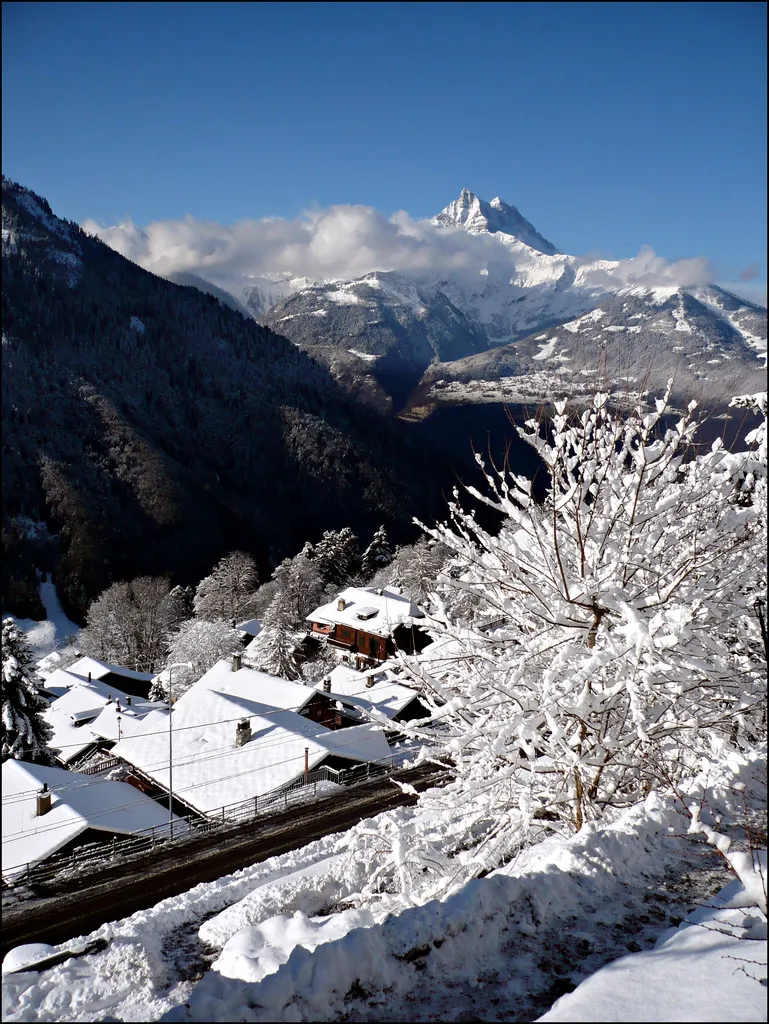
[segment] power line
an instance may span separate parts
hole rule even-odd
[[[246,718],[266,718],[286,712],[293,713],[306,706],[307,700],[301,704],[290,708],[278,708],[252,715],[242,714],[232,718],[210,722],[202,722],[191,725],[175,727],[176,733],[197,729],[203,729],[238,722]],[[214,748],[203,756],[196,754],[188,755],[188,759],[173,762],[181,767],[194,763],[204,763],[234,753],[235,748],[228,745]],[[88,783],[80,782],[54,790],[57,794],[70,792],[79,789],[83,789],[115,780],[101,779]],[[39,792],[38,788],[17,793],[1,799],[4,805],[11,805]],[[161,770],[170,763],[165,759],[155,762],[150,762],[144,766],[135,765],[139,770],[149,774]],[[168,732],[164,729],[140,734],[124,738],[122,742],[126,743],[156,736],[166,736]],[[265,740],[259,745],[263,749],[267,747],[279,747],[285,745],[286,740]],[[384,723],[370,723],[380,727],[384,731],[400,732],[394,725],[389,730]],[[363,696],[366,690],[344,695],[333,695],[339,697]],[[82,744],[67,744],[55,749],[64,749],[68,746],[78,746]],[[342,744],[334,749],[339,749],[352,744]],[[275,762],[271,767],[288,762]],[[313,723],[321,727],[327,729],[322,723]],[[419,691],[413,690],[415,696],[420,696]],[[315,737],[301,737],[310,741]],[[325,693],[313,688],[314,693]],[[252,771],[264,770],[260,768]],[[333,732],[339,730],[327,730]]]
[[[254,767],[217,778],[196,783],[179,789],[176,793],[186,793],[203,786],[211,785],[241,777],[248,776],[283,765],[303,761],[303,756],[299,755],[258,767]],[[146,800],[153,798],[145,796],[132,802],[103,810],[93,815],[89,818],[85,818],[86,822],[137,806],[146,805]],[[56,831],[75,821],[80,820],[85,816],[78,816],[78,818],[66,818],[62,821],[37,828],[33,834],[38,835]],[[3,840],[10,839],[16,836],[29,835],[28,829],[16,832],[3,834]],[[333,754],[347,747],[359,745],[355,743],[350,743],[341,745],[325,753]],[[234,803],[246,803],[254,797],[247,797]],[[52,794],[58,796],[60,792],[68,792],[69,790],[57,791],[53,789]],[[27,791],[29,796],[36,795],[39,790]],[[97,784],[113,780],[100,780]],[[88,788],[83,785],[74,788]],[[206,811],[197,812],[206,815]],[[236,753],[231,749],[229,753]],[[368,763],[364,760],[362,764]],[[269,795],[265,793],[262,797]]]

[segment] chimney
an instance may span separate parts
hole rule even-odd
[[[375,679],[373,675],[368,675],[366,679],[366,688],[372,688],[375,684]]]
[[[331,693],[331,682],[330,678],[323,679],[323,691],[327,693]]]
[[[132,703],[132,699],[131,695],[126,695],[126,707],[130,707]]]
[[[39,791],[37,795],[37,816],[42,816],[46,814],[50,811],[52,794],[48,788],[48,784],[44,782],[42,790]]]
[[[252,731],[249,719],[241,719],[236,726],[236,736],[235,743],[236,747],[242,747],[252,738]]]
[[[92,677],[91,676],[91,671],[89,671],[88,674],[88,682],[90,685]]]
[[[242,666],[242,655],[239,653],[237,653],[232,655],[232,671],[236,672],[240,670]]]
[[[337,602],[337,610],[341,612],[345,610],[346,606],[346,602],[344,598],[340,597]]]

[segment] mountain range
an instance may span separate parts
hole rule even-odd
[[[466,189],[430,222],[439,232],[471,235],[476,241],[451,273],[396,270],[386,267],[351,280],[320,281],[279,273],[223,282],[214,265],[210,272],[239,308],[326,364],[344,388],[381,410],[423,416],[438,404],[486,401],[544,400],[561,393],[588,394],[598,385],[623,396],[658,390],[674,375],[677,397],[718,405],[735,393],[763,387],[766,346],[766,309],[706,282],[697,267],[672,268],[648,252],[624,261],[577,257],[562,253],[514,207],[497,198],[487,203]],[[213,289],[188,275],[185,282]]]
[[[759,353],[766,348],[766,311],[710,284],[668,282],[653,261],[588,261],[561,253],[514,208],[496,198],[487,204],[466,190],[424,229],[436,245],[445,240],[455,266],[432,272],[384,269],[350,280],[316,281],[283,273],[209,282],[197,271],[177,272],[172,282],[149,272],[54,212],[42,197],[4,178],[2,218],[3,302],[3,608],[25,617],[39,610],[35,569],[53,569],[65,610],[80,621],[91,600],[114,580],[165,572],[177,583],[195,584],[223,554],[238,547],[250,551],[263,574],[326,530],[351,526],[364,542],[383,521],[395,543],[415,538],[413,519],[445,518],[444,494],[475,469],[469,440],[502,453],[510,441],[516,470],[534,474],[537,460],[514,433],[499,403],[537,404],[568,392],[578,399],[606,386],[622,397],[658,390],[674,374],[680,398],[704,398],[711,406],[766,386]]]

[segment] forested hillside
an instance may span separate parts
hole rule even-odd
[[[3,607],[18,614],[35,614],[38,602],[32,566],[53,569],[68,613],[81,617],[88,603],[113,580],[166,572],[179,583],[196,583],[220,556],[237,546],[252,553],[263,570],[326,529],[348,525],[366,537],[385,520],[395,541],[412,537],[411,517],[440,511],[442,485],[452,478],[432,455],[408,441],[405,427],[364,410],[343,395],[329,373],[291,343],[195,288],[176,285],[143,270],[73,224],[56,219],[46,201],[4,178],[3,207]]]

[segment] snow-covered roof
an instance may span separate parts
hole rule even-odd
[[[232,659],[223,659],[216,663],[194,686],[196,693],[200,693],[204,689],[215,690],[238,697],[242,696],[270,708],[301,711],[315,694],[315,690],[300,683],[293,682],[247,667],[233,671]]]
[[[60,751],[59,757],[62,761],[69,762],[75,760],[94,743],[102,739],[117,739],[118,732],[116,719],[118,702],[121,709],[121,725],[125,724],[127,717],[143,717],[162,706],[127,694],[111,685],[98,680],[86,681],[73,676],[75,682],[42,713],[54,731],[49,746]],[[56,675],[62,676],[68,674],[59,669]],[[104,709],[110,709],[103,718]]]
[[[237,624],[236,629],[248,634],[254,638],[258,636],[262,628],[262,624],[260,620],[256,619],[249,619]]]
[[[145,721],[150,720],[156,727],[163,722],[167,723],[167,705],[153,702],[133,700],[132,706],[118,705],[114,702],[104,707],[96,718],[86,726],[97,738],[117,742],[119,738],[135,734],[142,728]]]
[[[100,679],[111,673],[117,674],[129,679],[145,682],[151,682],[154,677],[152,673],[145,673],[110,664],[90,657],[83,657],[69,667],[68,671],[87,679],[90,672],[92,681]]]
[[[392,719],[408,706],[419,695],[417,691],[396,681],[388,669],[382,668],[373,672],[358,672],[343,666],[338,666],[330,672],[331,691],[328,696],[343,698],[365,710],[375,709]],[[374,685],[368,688],[367,683],[373,677]],[[322,689],[323,682],[315,684],[317,689]]]
[[[245,668],[235,672],[227,660],[219,663],[179,698],[173,708],[173,772],[174,794],[203,813],[263,795],[292,782],[304,772],[306,747],[310,770],[331,754],[357,761],[376,760],[391,753],[383,732],[371,724],[333,731],[298,714],[293,708],[301,707],[316,695],[315,690]],[[169,730],[152,725],[141,728],[114,747],[113,754],[136,766],[166,789],[168,785]],[[236,727],[243,718],[250,721],[252,736],[243,746],[236,746]]]
[[[50,709],[42,714],[53,730],[49,745],[52,750],[64,764],[75,761],[97,743],[99,739],[90,728],[88,724],[76,725],[71,716],[64,713],[51,712]]]
[[[389,637],[399,625],[411,625],[414,620],[424,619],[424,612],[405,597],[391,590],[371,588],[360,588],[350,587],[345,590],[332,601],[316,609],[307,617],[307,621],[338,625],[344,625],[383,637]],[[339,605],[344,600],[344,606],[341,610]]]
[[[2,872],[4,877],[12,877],[15,868],[43,861],[88,828],[114,833],[129,834],[153,827],[167,825],[169,818],[168,811],[132,786],[118,781],[107,781],[101,776],[95,776],[8,759],[2,766]],[[38,818],[36,798],[45,783],[52,792],[51,810]]]
[[[60,697],[73,687],[73,686],[87,682],[87,678],[73,673],[69,670],[57,668],[44,679],[43,687],[46,692],[56,697]]]

